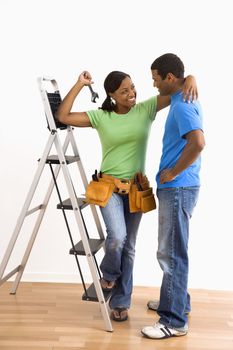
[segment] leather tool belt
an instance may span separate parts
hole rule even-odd
[[[129,204],[130,212],[132,213],[141,211],[145,213],[152,210],[156,208],[156,204],[154,195],[153,190],[150,186],[149,182],[146,176],[141,173],[136,173],[132,179],[119,179],[107,174],[97,174],[96,170],[92,176],[92,180],[88,185],[86,189],[85,197],[86,202],[104,207],[106,206],[113,192],[124,195],[128,193],[129,199]]]

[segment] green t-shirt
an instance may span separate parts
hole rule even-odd
[[[136,172],[140,171],[144,174],[147,143],[151,126],[156,114],[157,98],[156,96],[139,103],[132,107],[128,113],[124,114],[118,114],[114,112],[108,112],[101,109],[89,111],[87,113],[92,125],[97,131],[99,135],[102,147],[102,158],[101,171],[105,173],[121,179],[130,179]]]

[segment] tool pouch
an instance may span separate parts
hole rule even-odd
[[[129,203],[130,211],[131,213],[136,212],[142,211],[144,213],[156,209],[156,204],[155,197],[153,193],[153,189],[150,186],[149,182],[146,176],[143,176],[139,185],[140,189],[138,188],[138,184],[134,183],[131,186],[129,194]]]
[[[155,199],[152,188],[149,188],[149,189],[142,191],[137,191],[136,194],[136,206],[140,208],[143,213],[145,213],[154,209],[156,209],[156,204]]]
[[[140,207],[137,207],[136,204],[136,195],[138,191],[136,184],[132,183],[134,184],[131,184],[131,186],[129,194],[129,205],[130,211],[131,213],[138,212],[140,211]]]
[[[95,181],[90,181],[86,189],[85,197],[86,197],[85,201],[88,203],[98,205],[102,207],[104,207],[107,205],[108,201],[112,195],[113,192],[115,187],[114,183]]]

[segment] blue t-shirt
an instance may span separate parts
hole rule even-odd
[[[171,96],[171,105],[165,125],[165,129],[163,139],[163,148],[160,162],[159,171],[156,177],[157,185],[158,188],[184,187],[191,186],[200,186],[200,181],[199,174],[201,162],[201,158],[199,155],[198,159],[176,177],[173,181],[162,184],[159,181],[160,172],[165,169],[174,167],[182,152],[187,142],[185,136],[188,132],[199,129],[203,130],[202,123],[202,113],[200,104],[198,101],[188,104],[183,101],[183,97],[181,92],[177,92]]]

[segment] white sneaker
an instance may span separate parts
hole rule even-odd
[[[141,332],[143,335],[149,338],[156,339],[161,339],[179,336],[183,336],[187,334],[188,330],[188,328],[187,326],[183,328],[176,329],[168,327],[158,322],[153,326],[147,326],[142,329]]]

